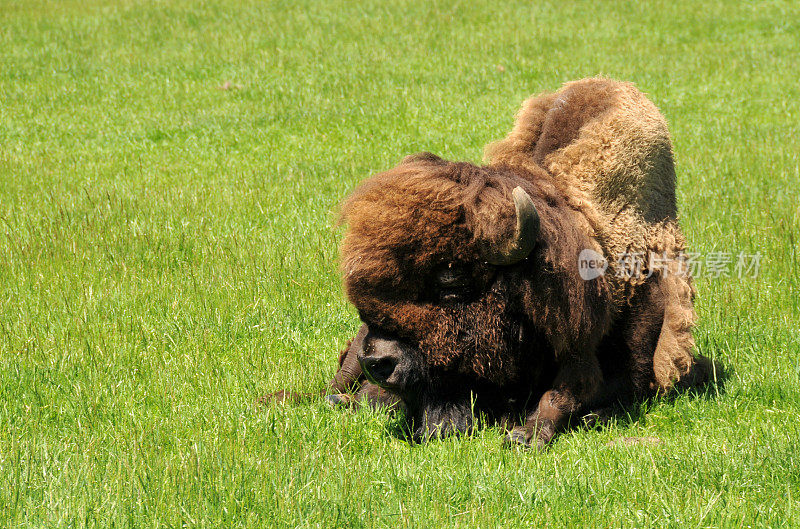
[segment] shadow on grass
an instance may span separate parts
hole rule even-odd
[[[602,409],[585,411],[574,416],[564,433],[581,429],[604,428],[608,426],[623,427],[639,422],[659,403],[672,403],[682,398],[710,401],[725,393],[725,383],[733,373],[732,369],[716,362],[712,366],[708,379],[698,384],[690,385],[678,385],[665,395],[659,395],[643,398],[632,398],[617,402]],[[413,445],[426,443],[414,435],[414,425],[408,422],[403,410],[389,411],[388,420],[384,427],[384,435],[401,440]],[[477,430],[499,426],[497,422],[488,420],[484,417],[476,417],[475,422],[476,426],[469,432],[455,434],[459,436],[472,436]]]
[[[708,379],[701,383],[692,385],[678,385],[665,395],[659,395],[643,398],[632,398],[617,402],[604,408],[585,410],[573,417],[564,433],[581,429],[592,429],[610,426],[623,427],[639,422],[659,403],[671,403],[680,398],[687,398],[708,401],[716,398],[725,393],[726,382],[733,373],[732,369],[717,362],[712,362]],[[332,395],[324,396],[324,392],[306,393],[299,393],[288,391],[277,391],[259,398],[255,403],[257,407],[273,404],[291,404],[309,403],[325,398],[329,405],[339,408],[341,412],[351,411],[360,407],[372,407],[358,401],[354,393],[337,395],[350,397],[347,402],[333,402],[329,400]],[[383,435],[406,442],[411,445],[424,444],[430,440],[420,440],[414,433],[414,424],[410,422],[402,409],[383,409],[387,419],[383,427]],[[470,437],[480,430],[498,426],[497,422],[481,416],[474,418],[475,427],[468,432],[457,433],[454,435]],[[520,418],[520,424],[524,422],[524,418]]]
[[[597,410],[591,410],[570,423],[569,430],[580,428],[594,428],[614,424],[622,427],[639,422],[656,404],[663,403],[670,404],[681,398],[708,401],[715,399],[724,394],[726,382],[733,373],[733,369],[715,361],[710,360],[710,370],[708,378],[704,381],[696,384],[678,385],[665,394],[642,398],[632,398],[617,402],[607,407]]]

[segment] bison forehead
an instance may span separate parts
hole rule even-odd
[[[402,165],[390,171],[374,176],[356,189],[342,206],[342,217],[348,226],[341,248],[341,263],[345,278],[371,276],[374,283],[387,283],[405,282],[421,275],[428,275],[432,269],[443,262],[476,260],[478,256],[473,235],[466,221],[463,187],[453,179],[449,171],[440,167],[429,168],[417,163]]]

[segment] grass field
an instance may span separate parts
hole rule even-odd
[[[800,6],[795,2],[587,2],[567,3],[491,2],[133,2],[0,0],[0,527],[756,527],[800,526],[800,84]],[[647,403],[609,428],[564,434],[544,454],[503,449],[498,428],[483,429],[470,437],[412,446],[393,435],[393,420],[379,411],[333,411],[320,402],[255,410],[255,397],[281,387],[316,391],[333,375],[337,351],[359,324],[343,296],[337,270],[336,204],[358,181],[415,151],[430,150],[448,158],[480,161],[484,144],[505,134],[522,99],[572,79],[600,74],[633,81],[654,100],[670,121],[676,152],[682,220],[691,251],[762,254],[758,278],[699,277],[697,346],[726,366],[727,377],[703,391]],[[623,436],[655,436],[661,444],[607,446]]]

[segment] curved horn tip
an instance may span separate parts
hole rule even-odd
[[[516,186],[512,191],[512,195],[516,206],[518,211],[520,210],[520,206],[524,204],[525,206],[533,208],[535,212],[535,208],[532,200],[526,191],[520,186]]]
[[[512,197],[514,202],[516,214],[516,223],[513,237],[500,247],[496,253],[489,260],[490,264],[502,266],[512,265],[526,258],[535,246],[539,229],[539,217],[531,198],[521,186],[517,186],[512,191]]]

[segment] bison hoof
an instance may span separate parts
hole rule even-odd
[[[531,436],[529,431],[523,427],[514,427],[511,431],[507,432],[504,441],[504,445],[510,448],[517,447],[530,448],[531,444]]]
[[[539,448],[543,448],[551,442],[555,436],[557,428],[553,420],[547,419],[541,419],[535,423],[533,427],[534,432],[533,436],[535,439],[536,443]]]
[[[353,404],[353,399],[351,395],[340,393],[342,394],[331,394],[325,396],[325,402],[334,408],[339,407],[344,407],[349,406]]]
[[[544,449],[551,441],[555,435],[555,428],[552,421],[548,420],[544,420],[529,426],[517,426],[507,433],[505,441],[505,445],[510,447],[517,446],[528,448],[534,447],[540,450]]]

